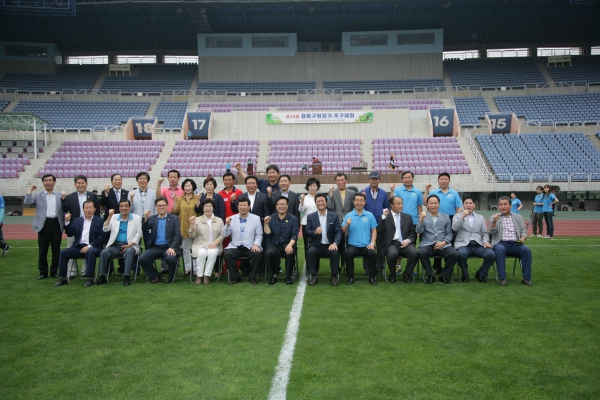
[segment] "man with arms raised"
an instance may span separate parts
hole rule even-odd
[[[111,176],[111,180],[112,188],[106,186],[99,199],[99,204],[105,209],[104,219],[108,219],[108,211],[112,209],[114,213],[118,213],[120,200],[122,198],[126,198],[129,192],[122,188],[122,176],[117,173]]]
[[[285,281],[287,285],[291,285],[295,259],[295,254],[297,250],[296,243],[298,239],[299,223],[298,219],[293,215],[288,212],[288,204],[289,200],[285,197],[280,197],[276,203],[277,212],[270,216],[264,217],[264,234],[267,239],[266,249],[264,255],[267,265],[267,271],[271,278],[268,284],[272,285],[277,282],[277,274],[280,268],[279,263],[280,256],[285,258]]]
[[[257,185],[258,189],[261,193],[266,194],[272,193],[280,189],[278,181],[279,179],[280,171],[277,165],[273,164],[269,164],[266,169],[267,176],[267,180],[262,179],[258,179]],[[238,161],[234,166],[238,171],[238,176],[245,180],[247,176],[246,172],[243,171],[241,165]]]
[[[346,187],[347,183],[347,175],[341,172],[336,175],[336,182],[337,188],[331,186],[329,190],[329,198],[327,204],[327,208],[328,210],[337,214],[341,223],[346,214],[353,210],[354,205],[353,204],[354,197],[356,192]]]
[[[175,199],[184,195],[184,191],[179,185],[180,178],[180,174],[178,170],[173,169],[168,171],[167,177],[169,182],[169,186],[162,188],[161,186],[165,178],[159,178],[156,191],[156,196],[161,196],[165,198],[168,202],[168,207],[167,212],[171,213]]]
[[[481,282],[486,282],[489,269],[495,261],[496,257],[489,240],[489,235],[485,220],[483,216],[474,212],[475,206],[475,199],[469,196],[463,200],[463,205],[464,211],[456,215],[452,222],[452,228],[456,233],[456,237],[454,245],[459,255],[458,262],[462,272],[460,279],[461,282],[468,282],[469,278],[467,261],[469,257],[476,257],[483,258],[483,264],[476,273],[475,278]]]
[[[136,176],[136,180],[138,185],[137,189],[133,190],[129,193],[129,197],[131,206],[130,210],[132,214],[136,215],[143,219],[146,211],[150,211],[150,215],[154,215],[155,211],[154,202],[156,198],[156,194],[155,190],[149,188],[150,175],[146,172],[139,172]],[[118,207],[122,207],[120,203]]]
[[[282,174],[279,178],[279,184],[280,190],[276,191],[271,191],[268,195],[271,208],[274,208],[276,203],[279,198],[284,197],[288,198],[289,202],[288,207],[288,213],[291,213],[293,215],[300,221],[299,203],[299,198],[298,194],[290,190],[289,190],[291,183],[291,179],[290,175],[286,174]]]
[[[421,191],[413,186],[414,176],[413,172],[409,171],[404,171],[402,174],[402,185],[396,189],[395,184],[390,185],[390,190],[394,196],[400,197],[403,201],[403,207],[402,212],[411,216],[414,225],[416,226],[422,211],[423,195]]]
[[[506,256],[514,256],[520,258],[522,273],[522,283],[528,286],[532,286],[531,277],[531,270],[532,256],[531,251],[528,246],[523,245],[527,238],[526,229],[521,215],[517,214],[511,213],[511,200],[508,196],[503,196],[498,199],[499,213],[492,215],[491,220],[490,231],[493,249],[496,254],[496,264],[498,269],[499,283],[502,287],[506,285],[506,272],[505,268],[506,260]]]

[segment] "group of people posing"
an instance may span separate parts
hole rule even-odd
[[[70,194],[54,191],[56,179],[51,173],[42,177],[43,192],[33,193],[38,187],[31,185],[23,204],[37,207],[32,229],[38,232],[39,254],[39,280],[52,276],[60,279],[54,286],[66,285],[78,273],[74,259],[84,259],[85,287],[107,283],[113,258],[119,261],[118,273],[127,287],[141,266],[151,283],[173,283],[181,256],[186,274],[195,274],[195,284],[209,284],[218,258],[222,254],[228,273],[228,283],[233,286],[248,276],[250,284],[257,284],[259,276],[266,276],[270,285],[277,283],[283,258],[285,284],[293,284],[299,229],[305,240],[305,257],[310,286],[318,284],[320,258],[329,258],[331,286],[339,286],[340,258],[345,265],[347,286],[354,283],[354,259],[361,256],[364,260],[370,283],[375,286],[387,260],[390,282],[396,282],[398,258],[408,259],[402,279],[409,284],[418,259],[423,265],[426,283],[434,283],[436,272],[441,282],[450,283],[454,266],[458,262],[462,270],[461,283],[469,280],[468,257],[482,257],[483,263],[475,275],[476,280],[486,283],[489,268],[497,262],[500,285],[506,285],[505,256],[520,257],[523,271],[523,283],[531,285],[531,251],[523,244],[527,238],[522,216],[511,212],[511,201],[507,196],[499,199],[499,213],[492,216],[489,232],[482,216],[474,212],[475,200],[469,196],[461,201],[459,194],[450,187],[450,175],[444,172],[438,176],[438,189],[432,189],[429,183],[424,194],[413,186],[414,174],[409,171],[403,172],[401,187],[391,186],[391,198],[379,186],[379,172],[370,172],[369,186],[357,192],[347,187],[347,177],[343,172],[336,175],[336,186],[331,186],[328,193],[320,193],[320,181],[314,177],[308,178],[305,188],[308,193],[299,195],[290,190],[291,176],[281,173],[276,165],[267,166],[267,180],[243,172],[240,164],[236,162],[237,175],[245,182],[246,192],[234,187],[235,177],[230,171],[223,176],[224,188],[217,193],[217,182],[211,176],[203,181],[203,191],[198,190],[195,180],[185,179],[181,184],[178,170],[168,171],[168,186],[162,187],[164,179],[159,179],[155,190],[149,188],[149,173],[140,172],[136,177],[138,187],[130,192],[122,188],[122,178],[118,173],[111,176],[111,184],[98,195],[87,190],[87,178],[81,174],[74,179],[76,191]],[[60,250],[63,228],[69,238],[68,248]],[[47,264],[48,249],[52,248],[52,263]],[[417,233],[421,239],[417,251]],[[100,259],[96,276],[96,261]],[[154,267],[158,260],[161,268]]]

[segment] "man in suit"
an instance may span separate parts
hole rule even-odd
[[[129,192],[122,188],[122,175],[116,173],[111,176],[111,184],[114,186],[111,188],[107,185],[104,190],[101,194],[99,201],[100,205],[104,207],[105,212],[104,217],[105,221],[108,217],[109,210],[113,210],[114,213],[118,213],[120,200],[122,198],[127,198]]]
[[[416,237],[415,228],[411,215],[402,213],[403,209],[403,201],[401,197],[396,196],[392,196],[389,200],[391,211],[387,210],[383,211],[382,219],[377,227],[379,244],[378,249],[381,258],[386,258],[390,273],[389,281],[393,283],[396,281],[396,262],[399,257],[403,257],[407,259],[407,266],[403,276],[405,283],[411,283],[413,271],[418,259],[418,253],[415,247]]]
[[[282,174],[279,178],[279,184],[280,190],[274,190],[273,191],[271,187],[267,187],[267,192],[271,210],[272,209],[275,209],[275,205],[278,199],[282,197],[286,197],[289,201],[288,206],[288,210],[287,212],[293,215],[300,221],[299,200],[299,195],[293,191],[289,190],[291,183],[291,179],[290,175],[286,174]]]
[[[527,238],[526,229],[521,215],[517,214],[511,213],[511,200],[506,196],[501,196],[498,201],[500,213],[494,214],[491,218],[490,232],[491,236],[491,243],[496,254],[496,262],[501,286],[506,286],[505,256],[517,256],[520,260],[522,271],[522,283],[528,286],[532,286],[531,277],[531,270],[532,256],[531,251],[528,246],[523,245]]]
[[[62,232],[64,225],[64,216],[61,204],[61,195],[53,190],[57,179],[53,174],[47,174],[42,177],[42,181],[44,188],[44,192],[37,194],[32,193],[37,189],[37,185],[32,185],[25,196],[24,205],[36,207],[36,214],[31,228],[38,233],[38,267],[40,274],[38,279],[47,279],[49,272],[52,277],[58,277],[57,273],[59,266],[59,256],[62,237]],[[52,259],[49,271],[47,256],[49,247],[52,249]]]
[[[232,285],[242,282],[236,267],[236,260],[240,257],[249,257],[251,262],[250,283],[256,286],[257,282],[256,276],[261,258],[263,234],[263,230],[261,226],[261,219],[257,216],[250,213],[250,198],[244,198],[237,202],[239,213],[227,218],[225,222],[224,233],[225,238],[231,236],[231,241],[224,251],[224,257],[229,273],[229,284]]]
[[[329,192],[329,198],[327,204],[327,209],[332,212],[338,215],[341,224],[346,214],[352,211],[354,206],[353,203],[354,197],[356,192],[346,187],[347,183],[347,176],[343,173],[338,173],[335,178],[337,187],[331,186]]]
[[[139,258],[139,265],[142,267],[153,284],[161,282],[161,274],[156,269],[153,264],[154,260],[158,258],[163,258],[168,266],[169,272],[168,278],[165,278],[164,283],[168,284],[173,282],[178,264],[178,258],[181,253],[181,246],[182,240],[180,230],[180,223],[177,216],[167,213],[168,202],[165,197],[161,196],[155,199],[156,214],[152,216],[149,210],[145,211],[143,226],[143,230],[148,232],[148,240],[145,251]]]
[[[264,255],[267,265],[267,272],[271,277],[269,285],[277,284],[277,274],[280,268],[279,263],[280,256],[285,258],[285,281],[288,286],[292,284],[292,277],[295,260],[295,256],[297,249],[296,243],[298,239],[299,221],[296,217],[288,212],[288,206],[289,200],[285,197],[280,197],[277,201],[275,205],[277,212],[270,216],[265,217],[264,222],[264,235],[267,240],[266,249]]]
[[[422,212],[416,228],[416,232],[422,235],[418,252],[419,258],[427,275],[426,283],[430,284],[436,281],[431,266],[430,257],[435,256],[439,256],[445,259],[445,263],[440,275],[440,281],[447,284],[451,283],[451,276],[453,268],[456,263],[459,255],[451,245],[453,234],[450,217],[446,214],[439,212],[440,201],[438,195],[430,195],[425,202],[429,213]]]
[[[461,276],[459,280],[465,283],[469,281],[468,267],[467,262],[468,258],[473,256],[483,258],[483,264],[476,273],[475,277],[480,282],[486,282],[489,269],[494,263],[496,256],[489,241],[489,235],[485,220],[483,216],[474,212],[475,206],[475,199],[469,196],[463,200],[463,212],[456,215],[452,220],[452,228],[456,233],[456,237],[454,246],[459,255],[458,262],[462,272]]]
[[[377,286],[376,273],[376,262],[377,256],[375,250],[375,244],[377,237],[377,223],[373,214],[365,210],[365,194],[361,192],[356,194],[354,198],[354,210],[347,214],[342,223],[342,234],[348,234],[348,244],[345,255],[346,259],[346,267],[347,279],[346,284],[350,285],[354,283],[354,257],[359,256],[363,256],[367,257],[368,263],[369,283]]]
[[[131,205],[131,213],[140,217],[143,218],[146,211],[150,211],[150,216],[155,215],[155,211],[154,202],[156,198],[156,194],[155,190],[149,188],[150,175],[146,172],[140,172],[136,175],[136,179],[138,186],[138,188],[129,192],[129,198]]]
[[[130,286],[130,273],[134,266],[136,256],[140,254],[140,248],[139,243],[142,236],[142,218],[135,214],[131,213],[130,201],[124,198],[120,200],[119,209],[120,213],[115,216],[112,210],[109,211],[109,217],[105,222],[103,228],[104,232],[111,232],[106,247],[102,252],[100,256],[99,273],[99,278],[95,285],[108,283],[106,276],[108,269],[109,262],[115,257],[121,253],[125,261],[124,278],[124,286]]]
[[[84,286],[87,287],[94,285],[94,277],[96,261],[100,254],[106,241],[106,234],[103,230],[103,226],[104,220],[100,217],[95,215],[96,209],[93,200],[86,200],[83,205],[83,216],[75,219],[70,224],[72,216],[69,213],[65,214],[65,229],[67,236],[75,238],[72,246],[65,249],[60,252],[59,262],[60,268],[59,272],[60,280],[53,286],[61,286],[69,283],[69,279],[67,275],[68,263],[70,259],[83,256],[86,262],[86,274],[88,278]]]
[[[306,253],[306,260],[307,270],[311,277],[309,284],[311,286],[318,284],[319,257],[329,257],[330,261],[331,277],[330,281],[332,286],[338,286],[339,262],[339,245],[342,239],[341,227],[338,215],[327,210],[327,195],[320,193],[315,196],[315,201],[318,211],[307,216],[306,233],[311,240]]]
[[[72,220],[83,216],[83,203],[89,200],[93,201],[96,209],[95,215],[100,217],[100,209],[99,200],[97,195],[87,190],[88,183],[87,181],[87,177],[83,175],[77,175],[74,180],[76,191],[68,195],[64,190],[61,194],[61,201],[63,213],[70,213]],[[69,260],[69,274],[72,278],[76,273],[74,260]],[[68,240],[67,247],[72,246],[75,237],[69,237]],[[85,261],[82,267],[82,275],[85,275]]]

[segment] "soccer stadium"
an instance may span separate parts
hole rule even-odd
[[[599,289],[592,275],[600,260],[600,0],[261,0],[90,0],[0,1],[0,270],[5,279],[0,302],[4,316],[0,334],[0,399],[156,398],[255,399],[506,399],[593,399],[600,395]]]

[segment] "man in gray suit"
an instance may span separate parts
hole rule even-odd
[[[489,235],[485,220],[483,216],[474,212],[475,204],[475,200],[469,196],[463,200],[463,212],[455,216],[452,221],[452,229],[456,232],[455,247],[459,256],[458,262],[462,272],[461,276],[459,280],[465,283],[469,281],[468,267],[467,262],[469,257],[476,257],[483,258],[483,264],[476,273],[475,277],[480,282],[486,282],[489,269],[494,263],[496,256],[489,241]]]
[[[156,191],[148,188],[150,177],[147,172],[141,172],[136,175],[136,179],[138,186],[138,188],[129,192],[129,199],[131,203],[131,213],[139,216],[143,218],[146,211],[150,211],[150,215],[156,215],[154,203],[156,198]]]
[[[61,194],[55,191],[54,188],[56,181],[56,177],[51,174],[47,174],[42,177],[42,181],[45,191],[39,194],[32,194],[37,188],[36,184],[31,186],[24,200],[24,205],[36,207],[36,214],[31,228],[38,233],[38,268],[40,272],[38,279],[43,279],[47,278],[50,271],[50,276],[58,278],[59,256],[62,237],[62,233],[64,226],[64,217],[61,202]],[[52,260],[49,271],[47,256],[49,247],[52,249]]]
[[[329,192],[329,198],[327,204],[327,209],[332,212],[336,213],[339,217],[341,224],[346,214],[352,211],[354,207],[353,202],[356,192],[346,187],[347,181],[347,176],[343,173],[338,173],[336,176],[336,180],[337,190],[331,185]]]
[[[458,253],[451,245],[453,234],[450,217],[446,214],[440,213],[439,210],[440,201],[438,195],[431,195],[427,198],[426,205],[428,213],[422,211],[416,229],[417,233],[422,235],[418,252],[420,261],[427,275],[426,283],[429,284],[435,282],[431,266],[430,257],[435,256],[439,256],[445,259],[445,263],[440,275],[440,281],[449,285],[453,268],[457,261],[458,257]]]

